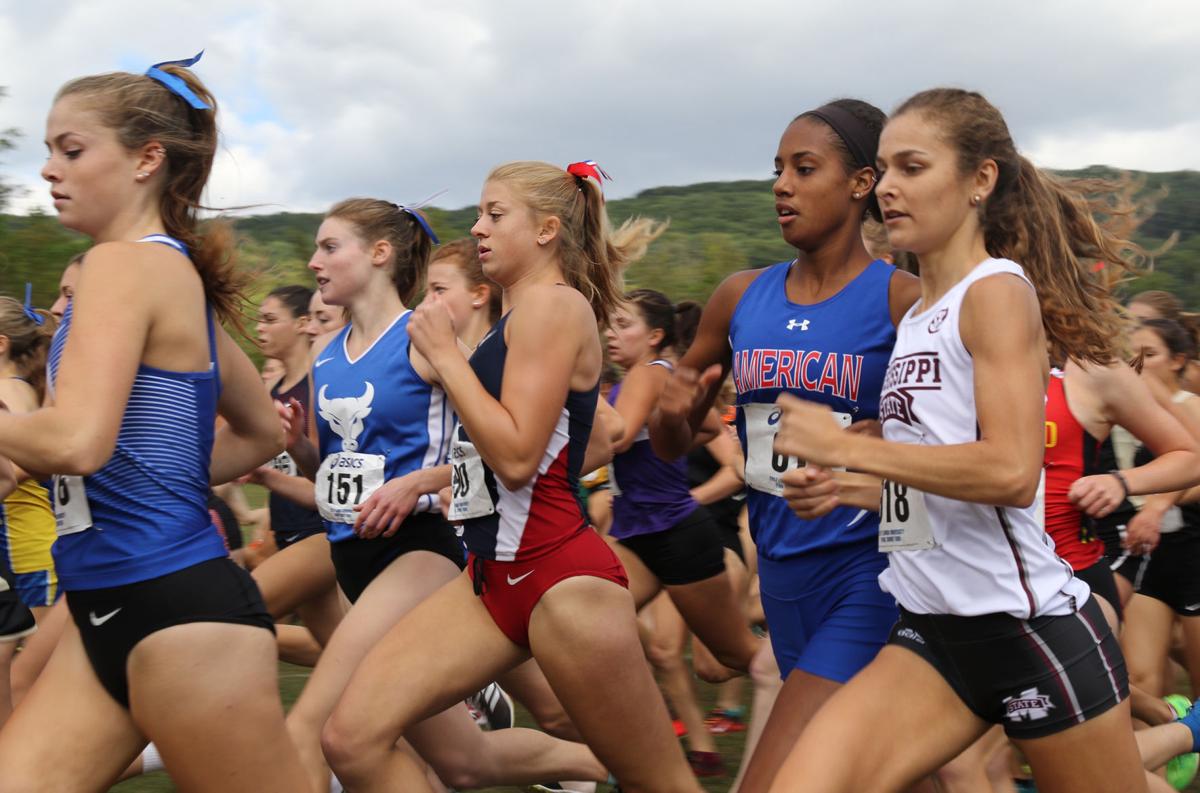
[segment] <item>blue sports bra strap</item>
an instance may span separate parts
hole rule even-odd
[[[150,234],[138,240],[140,242],[151,242],[163,244],[173,248],[186,256],[188,255],[187,247],[180,241],[173,237],[163,234]]]
[[[651,366],[660,366],[664,368],[669,372],[673,372],[675,367],[673,363],[666,359],[656,359],[651,361],[646,365]]]

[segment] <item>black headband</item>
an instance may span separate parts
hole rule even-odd
[[[800,117],[812,116],[827,124],[844,141],[856,168],[875,168],[875,159],[871,152],[877,147],[872,144],[874,135],[863,122],[846,110],[835,105],[827,105],[805,112]]]

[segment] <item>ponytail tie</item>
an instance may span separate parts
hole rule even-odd
[[[440,241],[425,218],[418,212],[412,208],[399,204],[392,204],[400,211],[406,213],[412,217],[420,226],[434,244],[440,244]]]
[[[212,110],[211,106],[195,94],[188,86],[184,80],[177,76],[164,71],[159,67],[168,66],[180,66],[186,68],[191,66],[198,62],[204,53],[203,49],[193,57],[189,59],[161,62],[153,65],[145,72],[145,76],[160,82],[172,92],[182,98],[192,107],[199,110]]]
[[[607,180],[611,181],[611,178],[593,159],[569,164],[566,168],[567,172],[575,177],[581,190],[583,189],[583,180],[589,179],[595,182],[598,188],[603,192],[602,187],[602,180]]]
[[[25,300],[23,307],[23,312],[26,317],[36,325],[40,327],[44,324],[45,318],[35,310],[32,305],[32,283],[26,283]]]

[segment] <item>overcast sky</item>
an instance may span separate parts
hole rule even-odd
[[[979,89],[1003,110],[1019,146],[1039,164],[1068,168],[1096,163],[1150,170],[1200,169],[1200,4],[1193,0],[1049,0],[984,3],[933,0],[840,2],[628,0],[533,2],[234,1],[147,0],[0,0],[0,82],[10,93],[0,104],[0,127],[17,126],[24,134],[16,151],[4,154],[0,174],[30,189],[16,209],[48,205],[48,190],[39,177],[45,117],[56,89],[71,77],[119,69],[138,71],[159,60],[182,58],[207,50],[196,70],[219,98],[224,143],[209,190],[210,205],[267,204],[263,211],[317,211],[354,194],[411,202],[447,188],[435,204],[452,208],[475,203],[488,168],[509,159],[596,160],[614,176],[609,195],[626,196],[650,186],[768,176],[779,134],[793,115],[841,95],[864,98],[887,110],[917,90],[947,84]]]

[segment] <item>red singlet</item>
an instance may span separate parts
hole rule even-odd
[[[1090,473],[1088,462],[1094,465],[1100,444],[1089,435],[1071,412],[1066,398],[1064,373],[1056,369],[1051,372],[1047,395],[1045,417],[1045,529],[1055,543],[1055,552],[1076,571],[1084,570],[1097,562],[1103,554],[1103,545],[1092,533],[1084,515],[1068,499],[1069,488],[1076,480]]]

